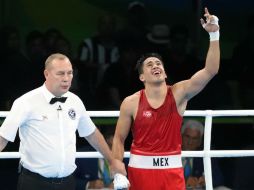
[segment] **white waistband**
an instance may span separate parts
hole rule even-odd
[[[129,166],[132,167],[136,168],[153,169],[163,169],[174,168],[178,168],[182,167],[182,164],[181,155],[155,156],[147,156],[131,154],[130,157]]]

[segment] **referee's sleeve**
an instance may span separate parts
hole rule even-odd
[[[96,126],[95,125],[86,111],[84,111],[80,119],[78,126],[78,132],[80,137],[84,137],[88,136],[94,132],[96,128]]]
[[[0,134],[1,136],[9,141],[14,142],[17,132],[18,129],[22,124],[25,118],[25,110],[24,112],[25,107],[23,105],[22,107],[21,101],[17,100],[15,100],[9,113],[5,119],[1,127],[0,128]]]

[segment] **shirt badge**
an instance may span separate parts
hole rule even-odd
[[[69,117],[73,120],[75,120],[76,116],[76,114],[75,110],[71,108],[68,112]]]
[[[152,112],[150,111],[143,111],[143,117],[150,118],[152,116]]]

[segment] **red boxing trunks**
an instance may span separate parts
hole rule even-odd
[[[159,156],[147,156],[131,154],[130,159],[128,170],[128,178],[130,182],[131,186],[128,190],[185,190],[185,184],[183,171],[182,166],[181,155]]]

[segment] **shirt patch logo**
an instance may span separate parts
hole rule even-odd
[[[151,111],[143,111],[143,117],[150,118],[152,115]]]
[[[74,109],[70,109],[68,112],[69,117],[73,120],[75,120],[76,116],[76,113]]]

